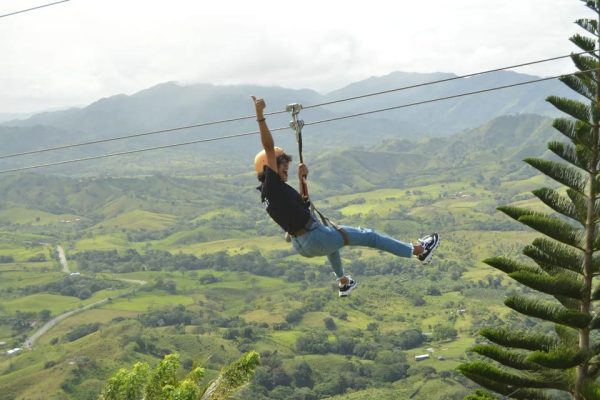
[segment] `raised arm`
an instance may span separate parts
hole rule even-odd
[[[261,142],[265,151],[267,160],[267,164],[272,170],[277,171],[277,162],[275,153],[275,149],[273,137],[267,125],[264,115],[264,110],[266,106],[264,99],[252,96],[255,106],[256,112],[256,118],[259,126],[260,132]]]

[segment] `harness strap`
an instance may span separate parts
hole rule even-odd
[[[311,203],[311,209],[312,211],[317,213],[323,224],[324,225],[333,227],[338,232],[339,232],[343,239],[344,245],[347,246],[349,245],[349,238],[347,232],[340,226],[332,221],[327,217],[323,214]]]

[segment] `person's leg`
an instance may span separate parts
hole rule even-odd
[[[344,245],[343,237],[334,228],[315,223],[311,230],[303,235],[292,240],[292,244],[299,254],[306,257],[327,256],[333,270],[338,280],[345,276],[339,251]]]
[[[350,246],[365,246],[385,251],[401,257],[410,257],[414,254],[415,246],[410,243],[406,243],[377,232],[371,229],[343,226],[341,228],[346,232]]]
[[[345,276],[339,251],[336,250],[335,252],[328,255],[327,256],[327,257],[332,268],[337,278],[337,279],[341,279]]]

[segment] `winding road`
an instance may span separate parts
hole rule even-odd
[[[107,302],[113,298],[119,298],[131,294],[135,289],[122,294],[105,298],[77,309],[66,312],[55,317],[48,321],[39,329],[25,340],[23,347],[31,350],[36,341],[58,323],[73,315],[101,305]],[[64,250],[61,245],[56,247],[60,263],[62,266],[62,271],[67,274],[71,274]],[[127,279],[123,278],[121,279],[117,278],[117,280],[128,283],[137,284],[143,286],[148,282],[142,280]]]
[[[62,271],[65,273],[70,274],[71,272],[69,268],[68,264],[64,250],[62,246],[58,245],[56,248],[59,257],[59,261],[62,266]]]

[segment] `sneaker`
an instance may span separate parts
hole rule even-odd
[[[439,236],[436,232],[426,236],[417,240],[423,246],[424,250],[421,254],[416,257],[424,264],[428,264],[432,256],[433,252],[438,246],[440,241]]]
[[[350,277],[349,275],[345,277],[347,277],[349,281],[345,284],[343,285],[338,283],[339,289],[339,297],[346,297],[350,295],[353,289],[357,286],[357,282]]]

